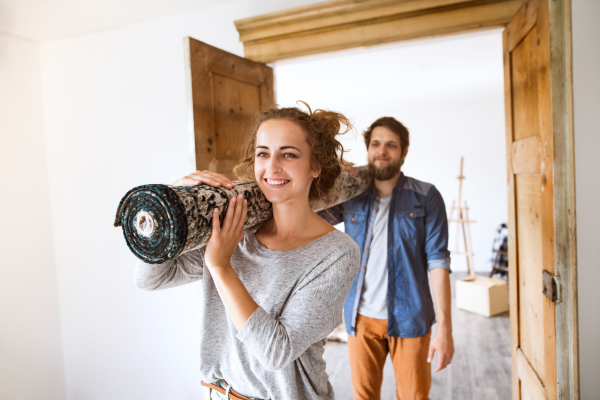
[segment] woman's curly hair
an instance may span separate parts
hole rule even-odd
[[[268,120],[287,120],[298,124],[306,134],[306,139],[311,151],[311,166],[313,170],[320,171],[319,176],[312,183],[309,194],[309,200],[319,199],[326,200],[330,191],[334,186],[336,179],[340,175],[344,150],[343,146],[337,138],[338,135],[344,134],[353,129],[351,121],[340,113],[318,109],[313,112],[305,101],[298,101],[308,107],[308,112],[303,111],[296,107],[281,107],[275,106],[261,111],[256,114],[240,163],[234,170],[235,174],[242,180],[255,180],[254,168],[257,132],[262,123]]]

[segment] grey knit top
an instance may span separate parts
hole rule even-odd
[[[204,262],[204,249],[190,251],[167,263],[154,265],[138,262],[135,279],[138,287],[149,290],[163,289],[201,280],[202,289],[200,353],[200,379],[210,383],[223,378],[237,391],[245,396],[266,399],[334,399],[334,394],[325,369],[325,363],[322,357],[327,335],[340,324],[344,300],[358,271],[360,252],[355,242],[345,233],[335,230],[309,243],[295,249],[283,251],[270,250],[260,244],[254,236],[258,226],[247,230],[231,259],[231,265],[258,306],[239,332],[228,317],[209,271]]]

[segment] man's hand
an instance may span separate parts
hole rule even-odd
[[[427,362],[432,363],[436,350],[438,353],[438,361],[435,373],[447,367],[451,363],[454,353],[454,349],[452,333],[439,329],[435,336],[432,340],[429,347],[429,352]]]
[[[224,175],[209,171],[206,170],[202,171],[198,170],[180,179],[173,183],[174,186],[194,186],[198,185],[203,184],[209,185],[215,187],[219,187],[223,186],[231,189],[236,185],[228,178]]]
[[[445,368],[451,363],[454,353],[454,347],[452,335],[451,308],[451,290],[450,285],[449,270],[442,268],[435,268],[430,271],[431,286],[436,308],[438,325],[435,337],[431,340],[427,362],[431,363],[435,352],[438,351],[438,364],[435,370],[437,372]]]
[[[355,168],[354,167],[354,163],[346,161],[344,161],[340,163],[341,168],[349,172],[352,176],[356,177],[357,176],[357,172]]]

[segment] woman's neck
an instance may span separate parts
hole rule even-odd
[[[299,199],[296,201],[290,201],[283,203],[273,203],[273,218],[266,221],[258,230],[255,235],[259,241],[266,247],[275,250],[285,250],[294,248],[307,243],[335,229],[328,223],[316,214],[311,208],[308,199]]]
[[[306,202],[291,204],[290,202],[273,204],[273,218],[269,227],[270,234],[276,236],[281,239],[288,239],[294,237],[309,236],[313,236],[312,231],[315,227],[315,219],[320,219],[311,208],[307,200]]]

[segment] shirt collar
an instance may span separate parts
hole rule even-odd
[[[397,183],[394,188],[394,189],[401,190],[406,182],[407,179],[403,172],[401,172],[401,175]]]

